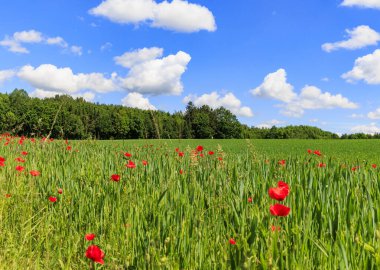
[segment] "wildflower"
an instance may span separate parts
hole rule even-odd
[[[67,146],[66,149],[67,151],[71,151],[72,149],[72,147],[71,146]]]
[[[148,165],[148,162],[145,160],[143,160],[142,163],[144,166]]]
[[[252,203],[253,200],[252,197],[249,197],[248,199],[248,203]]]
[[[281,160],[277,163],[280,165],[285,166],[286,162],[286,160]]]
[[[86,257],[94,261],[95,262],[102,264],[104,264],[104,260],[103,259],[105,254],[104,253],[99,247],[95,245],[92,245],[88,247],[85,254]]]
[[[269,190],[268,192],[270,197],[273,199],[280,201],[282,201],[288,196],[289,192],[289,187],[285,182],[279,181],[276,188],[269,188]]]
[[[311,151],[313,150],[309,149],[307,150],[308,154],[311,154],[313,152]]]
[[[57,200],[57,198],[52,196],[50,196],[49,199],[50,202],[55,203]]]
[[[291,209],[288,207],[284,205],[280,204],[270,205],[270,213],[274,216],[287,216],[290,212]]]
[[[40,174],[40,172],[36,170],[32,170],[31,172],[30,170],[30,174],[33,176],[39,176]]]
[[[377,167],[377,165],[375,164],[370,165],[372,166],[372,168],[376,169]]]
[[[324,163],[320,163],[319,162],[318,167],[323,168],[321,167],[326,167],[326,164]]]
[[[203,146],[199,145],[196,147],[196,151],[200,152],[203,151]]]
[[[131,168],[135,168],[136,167],[135,163],[130,160],[128,163],[127,165],[126,163],[126,167]]]
[[[230,237],[229,242],[231,245],[236,245],[236,243],[235,239],[231,238]]]
[[[93,240],[95,238],[95,234],[91,233],[92,234],[87,234],[85,235],[85,239],[89,241]]]
[[[24,156],[28,155],[28,152],[24,151],[20,153],[22,154],[20,155],[24,155]]]
[[[314,154],[320,156],[322,155],[320,151],[318,150],[314,150]]]
[[[184,152],[180,152],[177,154],[181,157],[185,156],[184,155]]]
[[[208,154],[210,155],[214,155],[214,152],[213,151],[209,151]]]
[[[63,192],[62,188],[58,188],[58,193],[60,194],[64,193]]]
[[[117,182],[121,181],[120,180],[120,175],[116,174],[112,174],[114,175],[111,175],[111,180]]]
[[[20,172],[24,170],[24,167],[20,166],[16,166],[16,170]]]
[[[125,152],[124,155],[126,157],[131,157],[133,155],[127,152]]]

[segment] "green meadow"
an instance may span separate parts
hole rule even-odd
[[[45,142],[26,140],[19,144],[19,138],[3,137],[0,142],[0,155],[4,160],[0,169],[0,269],[377,269],[380,265],[380,140],[142,140],[108,141],[60,141]],[[278,202],[268,195],[269,188],[276,187],[280,179],[289,185],[290,192],[283,202]],[[97,245],[104,253],[104,264],[95,263],[84,255],[89,245]],[[272,216],[269,208],[277,202],[292,208],[288,216],[281,217]],[[96,237],[89,242],[84,236],[91,233]],[[111,175],[120,175],[120,181],[111,181]],[[125,167],[130,161],[136,164],[134,168]],[[39,171],[39,175],[33,176],[29,171]],[[203,146],[203,151],[195,151],[198,145]],[[49,201],[50,196],[56,198],[55,202]],[[322,155],[313,154],[318,149]]]

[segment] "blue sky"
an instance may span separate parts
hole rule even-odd
[[[0,11],[0,88],[2,92],[9,92],[16,88],[23,88],[32,96],[41,98],[59,94],[82,96],[88,101],[162,110],[171,112],[183,110],[190,99],[197,105],[224,106],[236,114],[241,122],[251,126],[276,126],[303,124],[317,126],[323,129],[339,133],[365,132],[370,133],[380,132],[380,4],[380,0],[292,0],[245,0],[237,1],[193,0],[156,1],[152,0],[96,0],[86,1],[62,0],[50,1],[42,0],[28,1],[14,0],[6,4]]]

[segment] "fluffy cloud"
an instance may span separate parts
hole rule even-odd
[[[6,47],[10,51],[16,53],[29,53],[29,50],[22,45],[28,43],[41,43],[49,45],[54,45],[59,46],[63,48],[68,48],[68,43],[61,37],[45,37],[42,33],[35,30],[29,30],[27,31],[15,32],[12,37],[7,36],[2,40],[0,42],[0,46]],[[83,54],[81,53],[82,48],[78,46],[71,46],[70,51],[74,54],[79,55]]]
[[[360,80],[364,80],[367,84],[380,84],[380,49],[377,49],[372,53],[356,59],[352,70],[342,75],[342,78],[349,82]]]
[[[293,90],[293,86],[286,81],[286,72],[284,69],[280,69],[273,73],[269,73],[265,78],[263,83],[258,87],[250,91],[254,96],[266,97],[284,102],[278,106],[285,108],[280,112],[286,116],[295,117],[299,117],[303,115],[305,110],[316,109],[323,109],[342,108],[353,109],[358,107],[358,105],[350,101],[340,94],[334,95],[328,92],[322,92],[318,87],[305,85],[300,94],[295,93]]]
[[[163,28],[181,32],[196,32],[201,30],[214,31],[216,30],[216,26],[214,17],[210,10],[203,6],[182,0],[174,0],[171,2],[165,1],[158,3],[153,0],[105,0],[98,6],[90,10],[89,13],[96,16],[102,16],[116,23],[129,24],[149,23],[153,27]]]
[[[163,53],[163,49],[161,48],[154,47],[150,48],[145,48],[136,50],[131,52],[127,52],[120,56],[115,57],[114,59],[116,63],[124,67],[129,68],[147,61],[153,60],[159,57],[162,57]]]
[[[74,54],[80,56],[82,55],[82,47],[73,45],[73,46],[70,47],[70,51]]]
[[[265,77],[263,83],[255,89],[250,90],[251,93],[256,96],[270,98],[278,100],[285,102],[289,102],[295,98],[296,94],[293,90],[293,86],[287,82],[286,75],[286,71],[283,69],[278,69],[276,72],[270,73]]]
[[[352,29],[346,29],[348,36],[347,40],[331,43],[326,43],[322,45],[322,49],[327,52],[330,52],[334,50],[343,49],[350,49],[350,50],[362,48],[371,45],[377,45],[378,41],[380,41],[380,34],[366,25],[362,25]]]
[[[376,123],[372,123],[368,125],[362,125],[354,126],[351,130],[352,133],[362,133],[374,135],[375,134],[380,133],[380,127],[378,127],[377,128]]]
[[[367,115],[368,118],[373,119],[380,119],[380,108],[376,109],[375,111],[371,112],[370,111]]]
[[[281,112],[288,116],[298,117],[303,115],[304,110],[317,109],[327,109],[338,108],[353,109],[358,108],[358,105],[350,101],[344,97],[340,94],[334,95],[328,92],[323,92],[318,88],[314,86],[310,86],[306,85],[301,91],[300,95],[295,99],[287,104],[286,103],[285,110]]]
[[[181,75],[185,72],[187,65],[191,59],[190,55],[181,51],[174,55],[170,55],[162,58],[156,58],[162,56],[162,49],[155,48],[145,49],[125,53],[121,56],[115,57],[115,62],[130,69],[126,77],[120,79],[121,86],[125,89],[131,92],[136,92],[144,94],[161,95],[159,94],[177,95],[181,94],[183,90],[183,86],[181,80]]]
[[[28,65],[21,68],[17,75],[21,79],[27,82],[37,89],[41,89],[48,91],[71,94],[74,94],[82,90],[90,90],[101,93],[113,91],[117,89],[115,82],[117,74],[112,74],[111,78],[107,79],[100,73],[90,73],[86,74],[82,73],[74,74],[71,69],[67,67],[63,68],[59,68],[50,64],[43,64],[36,68],[32,66]]]
[[[224,107],[229,110],[234,114],[239,116],[248,117],[252,117],[253,114],[250,108],[245,106],[241,107],[241,102],[234,94],[230,92],[224,95],[225,96],[221,96],[215,91],[208,94],[204,94],[200,96],[192,95],[186,96],[183,100],[184,103],[191,101],[197,106],[207,105],[215,109],[223,106]]]
[[[122,99],[122,104],[123,106],[137,108],[147,110],[156,110],[156,108],[151,104],[147,98],[144,98],[142,94],[134,92],[132,92]]]
[[[364,8],[371,8],[380,9],[380,1],[378,0],[344,0],[341,5],[343,6],[347,6],[351,7],[352,6],[356,6]]]
[[[31,97],[36,97],[41,99],[54,97],[57,95],[63,95],[67,93],[58,92],[54,91],[48,91],[40,89],[37,89],[35,90],[28,95]],[[91,102],[94,100],[95,96],[95,94],[91,92],[83,92],[85,93],[70,94],[73,98],[77,98],[81,97],[87,101]]]
[[[5,81],[10,79],[16,75],[16,72],[13,70],[0,70],[0,84],[1,84]]]
[[[286,123],[283,121],[281,121],[274,119],[273,120],[267,121],[256,126],[256,127],[260,128],[264,128],[268,129],[272,127],[272,126],[276,126]]]

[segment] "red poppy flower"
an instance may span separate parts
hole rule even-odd
[[[209,151],[208,154],[210,155],[214,155],[214,152],[213,151]]]
[[[252,203],[253,200],[252,197],[249,197],[248,200],[249,203]]]
[[[318,150],[314,150],[314,154],[320,156],[322,155],[320,151]]]
[[[179,171],[180,174],[183,174],[184,172],[181,168]]]
[[[15,159],[15,161],[23,163],[26,161],[20,157],[19,157]]]
[[[308,154],[311,154],[313,152],[311,151],[313,150],[309,149],[307,150]]]
[[[104,253],[99,247],[95,245],[92,245],[88,247],[85,254],[86,257],[94,261],[95,262],[102,264],[104,264],[104,260],[103,259],[105,254]]]
[[[184,152],[180,152],[177,154],[181,157],[185,156],[184,155]]]
[[[199,152],[203,151],[203,146],[199,145],[196,147],[197,152],[198,151]]]
[[[52,196],[50,196],[49,199],[50,202],[55,203],[57,200],[57,198]]]
[[[7,198],[10,198],[11,196],[11,194],[5,194],[6,199]]]
[[[131,168],[135,168],[136,166],[134,162],[130,161],[129,161],[127,165],[126,163],[126,167]]]
[[[0,156],[0,162],[5,162],[7,160],[5,158]]]
[[[236,243],[235,239],[231,238],[230,237],[229,242],[231,245],[236,245]]]
[[[359,167],[352,167],[351,169],[352,171],[356,171]]]
[[[281,227],[280,226],[276,226],[272,225],[271,228],[272,231],[280,231],[281,229]]]
[[[20,172],[24,170],[24,167],[20,166],[16,166],[16,170]]]
[[[320,163],[319,162],[318,167],[323,168],[321,167],[326,167],[326,164],[324,163]]]
[[[287,216],[290,212],[291,209],[288,207],[284,205],[280,204],[270,205],[270,213],[274,216]]]
[[[66,149],[68,151],[72,150],[72,147],[71,146],[67,146]]]
[[[371,168],[375,168],[373,169],[377,168],[377,165],[375,164],[370,165],[373,167]]]
[[[95,234],[91,233],[92,234],[86,234],[85,236],[86,240],[90,241],[94,239],[95,238]]]
[[[281,160],[277,163],[280,165],[284,166],[286,164],[286,160]]]
[[[218,160],[221,161],[224,159],[222,157],[218,157]]]
[[[144,166],[148,165],[148,162],[145,160],[143,160],[142,163]]]
[[[289,192],[289,187],[285,182],[279,181],[276,188],[269,188],[269,190],[268,192],[270,197],[273,199],[280,201],[282,201],[288,196]]]
[[[30,174],[33,176],[39,176],[40,174],[40,172],[36,170],[32,170],[31,172],[30,170]]]
[[[116,174],[112,174],[114,175],[111,175],[111,180],[116,182],[120,181],[120,175]]]
[[[63,192],[62,188],[58,188],[58,193],[60,194],[64,193]]]
[[[174,150],[178,153],[179,152],[179,148],[177,148]]]
[[[202,153],[199,154],[200,157],[204,157],[204,154]]]
[[[133,155],[127,152],[125,152],[124,155],[126,157],[131,157]]]
[[[20,153],[22,154],[21,155],[27,156],[26,155],[29,153],[25,151],[24,151]]]
[[[0,162],[0,167],[4,167],[5,165],[5,163],[1,161]]]

